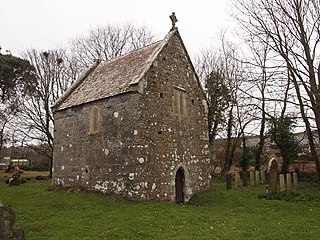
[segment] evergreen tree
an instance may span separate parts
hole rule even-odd
[[[276,144],[277,147],[280,151],[283,161],[282,172],[286,174],[289,170],[289,166],[297,157],[299,152],[301,152],[301,147],[298,141],[295,137],[293,131],[295,125],[295,121],[290,117],[286,116],[282,118],[274,118],[269,121],[269,129],[268,133],[272,142]]]

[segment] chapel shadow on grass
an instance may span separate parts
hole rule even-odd
[[[212,203],[212,198],[210,194],[205,192],[200,193],[202,194],[197,194],[193,195],[189,201],[187,203],[188,205],[192,205],[199,206],[208,205]]]
[[[218,188],[221,188],[222,183],[218,183],[218,184],[216,184],[210,188],[208,190],[197,193],[193,195],[192,196],[190,200],[185,204],[189,205],[200,206],[205,206],[214,204],[215,199],[217,198],[216,191],[215,192],[217,185],[218,185]],[[220,194],[221,196],[221,193]]]

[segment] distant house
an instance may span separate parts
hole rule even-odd
[[[4,162],[0,162],[0,170],[5,170],[7,166]]]
[[[11,159],[10,157],[4,157],[3,160],[4,163],[8,165]]]
[[[96,62],[53,106],[55,127],[54,140],[53,185],[72,186],[80,185],[88,189],[110,194],[120,194],[131,199],[140,200],[160,199],[181,202],[188,201],[194,193],[208,189],[211,181],[211,166],[208,145],[207,102],[191,61],[177,28],[173,27],[164,39],[122,56],[103,63]]]
[[[301,146],[304,153],[308,153],[310,152],[309,147],[309,143],[308,139],[307,134],[306,132],[300,132],[296,133],[293,134],[295,138]],[[264,152],[270,154],[280,154],[280,153],[275,143],[271,142],[270,138],[269,137],[265,139],[264,148]],[[259,142],[259,136],[251,136],[246,138],[246,142],[248,147],[257,147]],[[316,148],[319,152],[319,139],[316,132],[313,133],[314,138],[314,142],[316,146]]]
[[[302,148],[305,153],[309,153],[310,152],[309,141],[306,132],[300,132],[295,134],[295,137],[298,141]],[[320,153],[320,147],[318,135],[316,131],[313,131],[313,140],[317,151]]]
[[[7,168],[10,163],[15,166],[25,166],[29,165],[29,160],[27,159],[12,159],[9,157],[4,157],[4,159],[2,160],[0,160],[0,170],[3,170],[7,169]]]
[[[10,157],[4,157],[2,160],[0,157],[0,170],[5,170],[9,164]]]
[[[277,147],[275,143],[271,141],[270,137],[266,137],[263,147],[263,153],[270,155],[280,155],[280,151]],[[294,136],[302,148],[303,153],[309,153],[310,151],[308,138],[306,132],[301,132],[297,133],[294,133]],[[255,148],[259,145],[260,138],[257,134],[252,136],[246,136],[246,147],[251,148]],[[227,140],[225,139],[216,139],[215,142],[214,147],[215,151],[221,152],[225,150],[227,142]],[[314,138],[314,142],[317,150],[318,151],[320,152],[319,138],[316,132],[313,133]],[[242,141],[239,141],[238,149],[242,148]]]
[[[29,165],[29,160],[27,159],[10,159],[10,162],[12,162],[14,166],[15,165],[21,166],[25,165]]]

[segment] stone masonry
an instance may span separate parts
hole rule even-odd
[[[174,201],[188,201],[193,194],[209,188],[211,180],[211,168],[208,145],[207,105],[205,96],[177,28],[173,28],[168,34],[164,40],[113,60],[118,68],[122,66],[127,75],[123,78],[130,78],[128,71],[135,72],[141,70],[141,74],[125,88],[123,81],[121,88],[126,91],[114,92],[105,97],[94,96],[94,100],[80,94],[85,91],[85,87],[97,72],[104,77],[103,66],[111,63],[100,63],[58,101],[53,109],[55,122],[53,185],[72,186],[82,186],[89,190],[102,192],[108,194],[119,194],[134,200],[147,200],[158,199]],[[144,61],[149,63],[137,64],[128,70],[126,64],[126,58],[135,58],[135,54],[143,54],[142,50],[150,53]],[[101,85],[95,84],[93,79],[89,86],[92,92],[98,92],[108,88],[108,82],[103,80]],[[180,189],[178,181],[183,182]],[[79,103],[75,99],[82,99]]]

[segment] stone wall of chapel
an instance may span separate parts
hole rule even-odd
[[[138,106],[141,95],[137,93],[129,93],[103,100],[56,112],[55,117],[54,150],[53,183],[57,185],[69,186],[80,185],[85,187],[90,190],[95,190],[107,193],[116,193],[131,196],[133,190],[130,186],[137,177],[131,174],[142,171],[136,163],[139,159],[135,157],[141,150],[139,145],[135,143],[137,133],[136,124],[139,118],[139,110]],[[91,128],[92,122],[91,115],[92,109],[98,109],[98,119],[96,121],[98,125],[97,130],[92,132]]]
[[[210,185],[210,172],[211,168],[208,151],[208,132],[206,112],[206,104],[203,93],[199,87],[191,66],[178,37],[174,36],[157,58],[153,65],[137,87],[142,91],[123,94],[106,99],[56,112],[55,117],[54,162],[53,184],[66,186],[81,185],[90,190],[120,194],[136,200],[155,199],[175,200],[175,174],[180,166],[185,170],[185,199],[189,199],[193,193],[207,189]],[[98,119],[91,119],[93,115]]]
[[[142,112],[145,125],[141,135],[145,136],[149,143],[152,147],[148,149],[149,153],[148,161],[145,163],[147,166],[150,184],[154,187],[150,198],[167,198],[174,200],[175,191],[174,182],[177,167],[183,165],[188,172],[188,185],[186,191],[187,199],[194,193],[206,189],[210,186],[211,178],[210,173],[211,167],[208,149],[208,141],[207,106],[203,92],[199,87],[198,82],[191,66],[178,37],[174,36],[158,57],[144,79],[146,88],[143,95]],[[180,103],[176,104],[176,94],[177,92],[184,96],[180,99]],[[176,105],[180,105],[180,110],[177,114]]]

